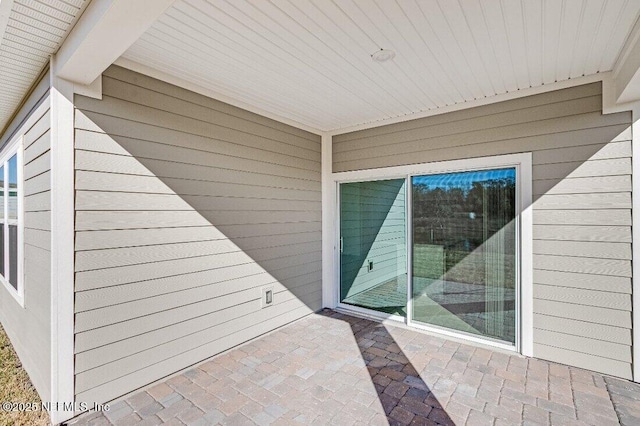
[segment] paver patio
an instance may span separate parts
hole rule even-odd
[[[106,413],[87,413],[69,424],[116,425],[188,424],[193,425],[228,424],[327,424],[338,425],[365,424],[548,425],[579,425],[640,424],[640,385],[588,371],[536,359],[531,359],[459,343],[401,327],[395,327],[327,310],[310,316],[214,358],[194,368],[116,403]]]

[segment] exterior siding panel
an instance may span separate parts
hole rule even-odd
[[[306,315],[321,308],[321,218],[320,137],[118,67],[110,67],[103,76],[103,100],[76,96],[76,326],[76,396],[79,401],[108,401]],[[261,289],[266,286],[274,288],[274,307],[261,308]]]
[[[601,84],[595,83],[486,106],[335,136],[333,140],[333,172],[347,171],[524,152],[533,153],[534,356],[631,379],[631,118],[630,113],[601,114]]]

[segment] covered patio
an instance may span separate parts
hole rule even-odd
[[[187,424],[192,425],[228,424],[233,425],[299,424],[490,425],[601,425],[616,424],[631,425],[640,423],[640,385],[581,369],[455,342],[417,331],[345,315],[331,309],[309,316],[213,358],[199,365],[112,404],[109,411],[89,413],[74,420],[73,425]]]
[[[640,0],[601,0],[0,0],[0,202],[0,321],[43,402],[52,401],[51,424],[206,424],[640,424],[640,177],[640,91]],[[77,406],[98,407],[88,414]]]

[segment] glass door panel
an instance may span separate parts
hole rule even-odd
[[[412,223],[413,231],[412,320],[515,344],[516,316],[516,168],[416,176],[412,178]]]
[[[391,314],[406,316],[407,281],[406,200],[406,180],[402,179],[349,183],[340,184],[340,302],[348,304]]]

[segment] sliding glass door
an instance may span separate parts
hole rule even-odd
[[[516,345],[517,293],[517,199],[515,166],[488,170],[416,175],[410,175],[406,178],[340,184],[340,300],[341,304],[407,317],[408,322],[470,334],[510,345]]]
[[[480,335],[515,345],[516,315],[516,168],[416,176],[411,179],[412,192],[413,268],[412,320],[450,329]]]
[[[340,270],[341,274],[340,287],[340,301],[345,304],[374,310],[390,314],[406,316],[407,286],[406,197],[406,186],[405,179],[347,183],[340,184]]]

